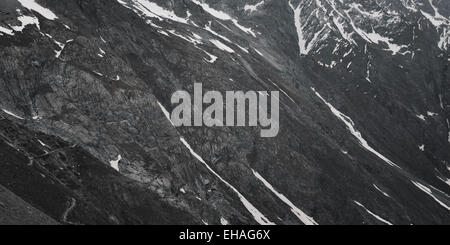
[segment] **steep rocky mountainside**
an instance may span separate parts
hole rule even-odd
[[[443,0],[221,0],[1,0],[0,5],[0,151],[1,160],[0,185],[0,222],[11,223],[31,207],[33,215],[22,223],[102,224],[450,224],[450,82],[449,78],[450,2]],[[260,129],[252,127],[173,127],[167,116],[173,106],[170,102],[171,94],[180,89],[193,92],[193,83],[202,83],[205,91],[280,91],[280,134],[275,138],[260,138]]]

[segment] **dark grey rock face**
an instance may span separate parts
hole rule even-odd
[[[258,224],[448,224],[450,220],[450,144],[449,21],[450,8],[447,1],[409,0],[394,1],[322,0],[207,1],[199,0],[170,1],[124,0],[37,0],[39,9],[16,0],[0,2],[0,152],[4,162],[0,176],[0,184],[54,221],[64,224]],[[237,127],[210,128],[202,127],[174,128],[164,115],[164,109],[171,111],[170,96],[179,89],[193,92],[193,83],[202,83],[205,90],[230,91],[265,91],[280,90],[280,134],[275,138],[261,138],[259,128]],[[112,167],[118,158],[118,172]],[[48,194],[53,198],[51,203],[46,202]]]

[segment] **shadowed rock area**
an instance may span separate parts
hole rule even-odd
[[[16,223],[30,206],[33,215],[22,223],[99,224],[219,224],[224,220],[231,224],[438,224],[448,224],[450,220],[450,110],[449,56],[450,10],[447,1],[411,0],[392,1],[324,0],[227,0],[148,1],[144,0],[37,0],[38,8],[10,0],[0,2],[0,153],[2,165],[0,180],[13,211],[0,211],[0,221]],[[169,102],[173,92],[183,90],[193,93],[194,83],[202,83],[205,91],[280,91],[280,134],[274,138],[261,138],[259,127],[173,127],[163,113],[175,107]],[[110,163],[118,159],[118,172]]]

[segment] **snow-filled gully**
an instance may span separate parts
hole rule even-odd
[[[190,144],[182,137],[180,137],[180,142],[189,150],[190,154],[200,162],[215,176],[223,183],[227,186],[237,195],[244,206],[253,217],[255,221],[262,225],[276,225],[267,218],[252,204],[232,185],[228,182],[210,167],[202,157],[194,151]],[[170,118],[170,114],[162,104],[159,101],[158,104],[163,113],[172,125],[174,125]]]
[[[400,173],[411,181],[413,185],[423,192],[429,196],[436,202],[444,208],[450,211],[450,208],[448,204],[450,199],[446,194],[430,185],[426,184],[419,180],[415,177],[401,168],[396,164],[392,161],[380,153],[370,146],[367,142],[362,136],[361,132],[358,131],[355,127],[355,125],[351,118],[342,113],[338,110],[332,105],[328,102],[313,88],[311,88],[317,97],[324,103],[325,103],[335,116],[346,125],[347,128],[350,132],[359,142],[362,147],[376,156],[392,167],[395,167]],[[446,201],[441,200],[435,193],[436,191],[442,196],[446,196]],[[380,190],[384,195],[391,197],[386,194]]]
[[[350,132],[358,141],[361,146],[368,151],[372,153],[379,158],[385,162],[389,165],[396,168],[401,169],[399,166],[389,159],[377,151],[372,147],[368,144],[368,143],[363,137],[361,133],[355,128],[355,124],[351,118],[342,113],[329,103],[313,88],[311,88],[318,98],[320,98],[328,107],[337,118],[345,124],[347,128]]]
[[[262,177],[259,173],[252,169],[252,171],[256,178],[262,182],[266,188],[272,192],[275,195],[283,202],[290,207],[292,212],[303,224],[308,225],[318,225],[318,223],[313,218],[309,216],[293,204],[287,197],[280,193],[266,180]]]
[[[223,183],[235,192],[247,210],[252,214],[254,218],[259,224],[264,225],[272,225],[276,224],[269,220],[252,204],[233,186],[228,182],[209,166],[203,158],[197,153],[193,149],[190,144],[186,141],[184,137],[180,137],[181,143],[188,149],[192,156],[196,158],[200,162],[205,165],[206,168]],[[262,177],[259,173],[252,169],[254,176],[271,192],[276,196],[284,203],[291,208],[291,212],[305,225],[318,225],[318,223],[311,217],[297,207],[285,196],[277,191],[267,180]],[[170,118],[170,114],[164,106],[159,102],[157,103],[165,116],[173,126],[174,125]]]
[[[387,225],[393,225],[392,223],[382,218],[378,215],[374,213],[368,209],[363,205],[360,203],[356,201],[354,201],[354,203],[365,210],[365,211],[378,220]]]

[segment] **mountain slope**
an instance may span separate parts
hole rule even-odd
[[[160,223],[197,223],[220,224],[222,219],[233,224],[449,224],[449,178],[450,150],[448,45],[450,9],[446,1],[358,1],[354,0],[254,1],[201,1],[93,0],[39,1],[9,0],[0,2],[0,68],[0,113],[30,133],[24,138],[31,140],[34,133],[60,139],[67,146],[78,145],[67,153],[79,164],[94,162],[99,171],[79,173],[84,182],[78,192],[94,203],[92,219],[85,218],[83,209],[74,209],[80,223]],[[204,90],[229,91],[280,91],[280,134],[275,138],[261,139],[258,128],[211,128],[199,127],[174,128],[164,114],[172,109],[170,95],[180,89],[192,92],[194,82],[202,83]],[[5,174],[0,183],[43,212],[61,222],[61,216],[72,201],[62,193],[58,208],[27,200],[24,196],[39,193],[32,189],[20,194],[7,186],[9,175]],[[116,187],[93,201],[90,196],[109,187],[95,184],[98,180],[138,188],[129,191]],[[164,204],[148,202],[139,198],[145,190],[162,198]],[[108,208],[107,203],[123,192],[119,206]],[[108,217],[97,208],[123,213]],[[172,208],[184,213],[181,217],[164,211]],[[48,159],[37,164],[48,171]],[[1,148],[7,155],[14,151],[5,145]],[[63,183],[54,188],[66,188],[73,183]],[[134,218],[146,213],[147,219]],[[19,136],[10,135],[8,143]],[[65,168],[60,174],[71,175]]]

